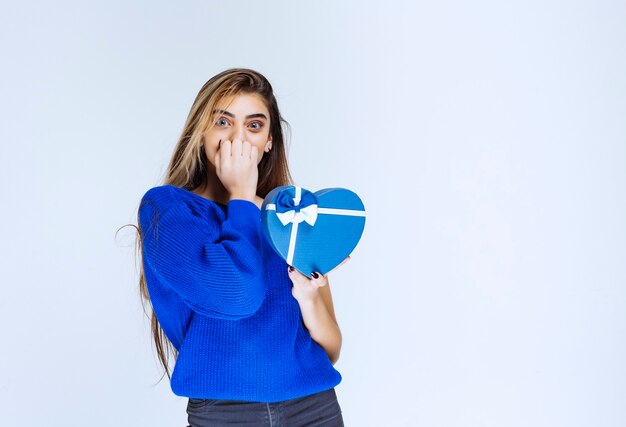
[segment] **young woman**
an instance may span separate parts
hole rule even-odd
[[[140,276],[140,292],[152,308],[152,331],[159,357],[176,395],[188,397],[187,413],[190,426],[215,426],[245,423],[256,426],[343,426],[343,419],[334,388],[343,379],[334,366],[340,354],[342,336],[336,320],[327,276],[316,272],[309,278],[294,269],[274,252],[261,230],[260,209],[265,196],[279,185],[293,185],[288,167],[280,113],[270,84],[264,76],[250,69],[235,68],[221,72],[206,82],[196,97],[170,162],[164,184],[148,190],[142,198],[138,214],[142,268]],[[175,366],[171,377],[168,366],[169,349],[174,352]]]

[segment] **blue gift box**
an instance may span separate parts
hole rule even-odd
[[[363,233],[365,222],[365,210],[361,199],[353,192],[344,188],[327,188],[313,193],[299,186],[280,186],[269,192],[261,205],[261,220],[267,239],[278,255],[309,278],[314,270],[324,275],[341,263],[355,248]]]

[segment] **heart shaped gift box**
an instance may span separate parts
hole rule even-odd
[[[278,255],[309,278],[314,270],[324,275],[341,263],[355,248],[363,233],[365,222],[365,210],[361,199],[352,191],[342,188],[326,188],[313,193],[299,186],[280,186],[269,192],[261,205],[261,220],[267,239]]]

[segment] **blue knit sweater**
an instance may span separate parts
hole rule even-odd
[[[170,387],[176,395],[195,398],[220,399],[271,402],[296,398],[332,388],[341,382],[342,376],[333,366],[323,348],[312,339],[304,324],[299,306],[291,292],[292,284],[288,275],[286,262],[274,252],[261,229],[260,210],[252,201],[234,199],[223,205],[176,186],[164,185],[151,188],[144,194],[139,210],[139,220],[142,231],[144,273],[153,308],[164,332],[179,352],[172,375]]]

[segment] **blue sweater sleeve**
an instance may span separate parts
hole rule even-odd
[[[151,268],[158,280],[175,291],[194,311],[208,316],[225,319],[238,319],[250,316],[256,312],[265,298],[265,288],[262,258],[262,238],[260,224],[260,209],[251,201],[236,199],[228,201],[226,219],[220,224],[217,214],[209,212],[203,215],[175,195],[171,190],[167,192],[158,187],[161,191],[148,191],[142,200],[139,213],[141,227],[144,268]],[[216,205],[208,209],[219,209]]]

